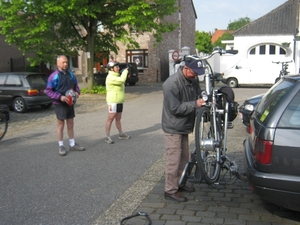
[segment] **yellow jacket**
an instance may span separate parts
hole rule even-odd
[[[127,78],[128,70],[129,69],[125,69],[122,73],[120,76],[120,74],[110,70],[106,78],[106,92],[107,90],[106,97],[106,102],[109,103],[123,103],[125,100],[125,83]]]

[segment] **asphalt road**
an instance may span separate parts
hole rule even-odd
[[[59,157],[55,132],[56,124],[53,107],[48,110],[43,110],[39,108],[34,108],[23,114],[12,113],[8,133],[0,143],[0,225],[66,224],[92,224],[157,161],[164,156],[164,142],[160,124],[161,115],[162,97],[161,85],[146,86],[138,85],[133,87],[128,86],[126,90],[128,99],[124,105],[124,111],[122,121],[123,131],[132,136],[132,140],[117,140],[117,129],[113,126],[111,134],[116,144],[110,145],[104,143],[105,132],[104,128],[107,114],[105,102],[103,97],[82,96],[77,102],[75,124],[75,138],[78,143],[86,147],[86,152],[71,152],[65,157]],[[241,102],[248,97],[265,92],[267,88],[235,88],[236,101]],[[65,144],[67,147],[67,136],[65,132]]]

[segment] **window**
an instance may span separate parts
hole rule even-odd
[[[275,85],[270,89],[268,91],[263,97],[256,107],[256,115],[262,123],[265,123],[276,108],[281,99],[282,99],[289,90],[293,83],[289,81],[284,81],[279,85]]]
[[[259,48],[259,53],[260,55],[264,55],[266,51],[265,52],[266,46],[265,45],[261,45]]]
[[[275,46],[274,45],[270,45],[269,48],[269,54],[271,55],[275,55]]]
[[[148,50],[146,49],[142,49],[138,50],[127,50],[126,53],[126,61],[132,63],[136,63],[138,68],[139,69],[143,69],[148,67]]]
[[[78,68],[78,56],[76,55],[72,55],[74,56],[69,56],[68,58],[69,62],[69,66],[71,69]]]
[[[5,85],[8,86],[22,86],[22,83],[18,75],[9,75],[7,78]]]
[[[3,86],[6,78],[6,75],[0,75],[0,86]]]
[[[43,74],[34,74],[36,75],[31,75],[27,77],[27,80],[30,86],[34,88],[36,87],[40,87],[45,86],[46,88],[47,82],[47,76]]]
[[[71,56],[71,59],[73,68],[78,68],[78,56],[77,55],[75,56]]]
[[[251,55],[255,55],[255,50],[257,49],[253,48],[251,49],[249,54]]]
[[[279,45],[269,44],[263,44],[265,45],[260,45],[252,47],[249,51],[249,55],[253,56],[256,55],[261,55],[259,56],[268,55],[276,56],[281,55],[286,55],[286,50],[280,46]]]
[[[298,92],[297,94],[289,104],[282,115],[280,120],[279,123],[278,127],[283,127],[296,128],[300,128],[300,93]]]
[[[285,55],[286,53],[286,51],[282,48],[280,48],[280,55]]]

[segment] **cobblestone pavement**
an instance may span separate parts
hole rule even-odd
[[[151,190],[137,207],[132,214],[139,212],[144,212],[148,213],[152,221],[152,225],[215,225],[219,224],[242,225],[272,225],[287,224],[300,225],[300,213],[285,209],[279,207],[263,200],[251,191],[247,182],[239,180],[231,184],[221,185],[214,187],[209,186],[203,181],[201,184],[197,183],[188,183],[194,187],[196,191],[192,193],[182,193],[188,198],[188,202],[178,203],[174,201],[164,199],[164,178],[163,173],[161,178],[154,187],[152,191]],[[237,118],[234,123],[235,125],[234,129],[229,130],[228,141],[228,156],[238,164],[240,173],[244,172],[243,163],[243,157],[242,144],[246,133],[245,128],[242,124],[240,118]],[[126,221],[126,225],[137,225],[148,224],[145,217],[140,216]],[[159,162],[162,170],[164,169],[164,159]],[[194,149],[194,142],[192,141],[190,149]],[[148,179],[147,174],[143,179]],[[118,224],[117,222],[107,224]]]
[[[250,190],[248,183],[241,180],[237,180],[233,183],[222,184],[215,187],[211,187],[204,182],[200,183],[188,183],[194,187],[196,191],[192,193],[182,193],[188,198],[187,202],[180,203],[170,200],[164,200],[164,171],[165,159],[164,157],[159,160],[125,193],[107,210],[98,218],[94,225],[111,224],[118,225],[120,220],[126,216],[134,215],[139,212],[146,212],[149,216],[153,225],[215,225],[219,224],[234,225],[272,225],[287,224],[300,225],[300,212],[296,212],[281,208],[273,204],[264,201]],[[234,122],[234,128],[229,130],[227,146],[229,158],[238,164],[240,173],[244,173],[243,160],[243,141],[247,134],[240,118],[236,118]],[[125,225],[143,225],[148,224],[146,217],[142,216],[138,216],[126,221]],[[194,149],[193,135],[190,135],[191,144],[189,149]],[[128,207],[134,209],[131,213],[124,215]],[[140,195],[144,197],[138,202],[133,200]],[[150,186],[154,188],[150,191],[148,190]]]

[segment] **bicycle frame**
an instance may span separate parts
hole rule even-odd
[[[227,101],[224,107],[218,108],[218,103],[217,105],[218,97],[223,93],[219,93],[217,88],[214,87],[214,83],[217,79],[210,65],[207,60],[215,54],[219,54],[221,55],[227,53],[236,54],[237,50],[230,50],[228,51],[217,47],[211,54],[200,58],[203,64],[204,70],[205,91],[208,98],[207,99],[206,104],[199,108],[197,112],[195,126],[195,150],[192,152],[191,159],[187,164],[183,172],[179,181],[179,185],[184,184],[186,180],[190,175],[195,164],[198,174],[195,173],[193,177],[195,182],[201,182],[202,178],[210,185],[220,184],[219,180],[220,178],[221,170],[226,169],[225,173],[221,173],[223,178],[234,182],[237,178],[244,179],[238,172],[238,168],[237,164],[226,156],[227,146],[228,118],[229,104]],[[199,170],[201,175],[199,177]]]
[[[218,96],[223,94],[219,93],[217,88],[216,90],[214,83],[216,78],[210,65],[206,60],[210,58],[215,54],[221,54],[230,53],[235,54],[238,52],[234,50],[227,51],[221,48],[217,48],[209,55],[202,57],[204,67],[205,71],[204,77],[205,83],[205,90],[208,96],[208,100],[205,107],[209,108],[210,120],[213,123],[210,123],[211,129],[213,129],[213,138],[204,138],[202,137],[198,138],[200,142],[198,147],[200,146],[205,156],[202,156],[204,161],[201,160],[201,164],[204,163],[204,165],[201,165],[202,169],[206,171],[204,176],[207,183],[212,184],[218,182],[220,174],[220,171],[224,168],[230,171],[230,173],[236,175],[238,168],[237,164],[226,156],[227,148],[228,119],[229,104],[227,101],[224,108],[218,108],[217,102]],[[202,113],[207,114],[202,109],[200,114]],[[221,115],[224,115],[223,119],[221,119]],[[212,177],[210,177],[209,173],[212,173]],[[215,167],[211,166],[215,163]],[[210,170],[209,167],[213,167]],[[201,125],[197,127],[201,127]],[[219,172],[215,172],[218,170]]]

